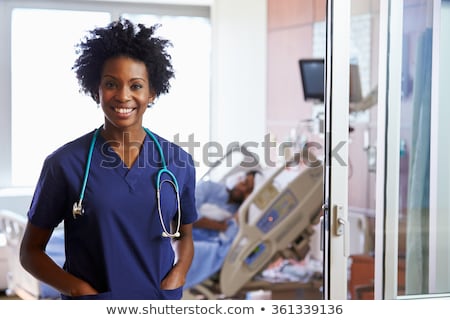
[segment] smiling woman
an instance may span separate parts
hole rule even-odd
[[[25,270],[38,279],[60,292],[62,299],[120,299],[180,299],[188,270],[193,257],[192,223],[198,219],[195,204],[195,170],[191,155],[173,143],[144,127],[142,120],[148,106],[156,97],[169,92],[170,82],[174,75],[170,56],[166,50],[170,42],[155,35],[156,26],[148,26],[120,18],[104,26],[93,28],[77,46],[77,58],[73,66],[81,91],[90,95],[94,101],[100,104],[104,114],[104,121],[100,127],[64,144],[46,157],[27,216],[28,220],[20,247],[20,261]],[[57,264],[46,249],[57,226],[64,222],[65,263],[61,266]]]

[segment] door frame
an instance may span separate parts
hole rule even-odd
[[[327,0],[326,25],[325,89],[325,115],[326,131],[325,140],[324,205],[323,237],[324,249],[324,299],[339,300],[347,299],[347,265],[349,246],[348,201],[348,152],[349,130],[349,65],[350,43],[350,23],[351,19],[350,0]]]

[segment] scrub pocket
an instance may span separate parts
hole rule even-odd
[[[64,300],[110,300],[112,299],[112,295],[110,291],[106,292],[105,292],[93,295],[85,295],[72,297],[72,296],[61,295],[61,299]]]
[[[183,288],[184,287],[180,287],[172,290],[161,290],[161,295],[162,295],[161,299],[166,300],[179,300],[182,298]]]

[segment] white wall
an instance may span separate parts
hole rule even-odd
[[[5,82],[1,81],[0,90],[0,151],[0,187],[9,185],[11,180],[11,107],[11,84],[9,80]],[[5,43],[10,43],[11,27],[11,22],[6,3],[0,0],[0,39]],[[3,44],[0,53],[0,75],[11,75],[11,67],[9,63],[11,54],[9,50],[4,50],[5,46]]]
[[[216,141],[225,146],[234,141],[245,142],[256,142],[261,146],[266,130],[266,81],[267,5],[266,1],[256,0],[213,0],[211,11],[213,42],[212,63],[211,140]],[[251,152],[257,152],[253,148]]]

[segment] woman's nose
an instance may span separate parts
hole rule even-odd
[[[116,93],[116,99],[119,101],[128,101],[130,98],[130,90],[125,86],[123,86],[118,89]]]

